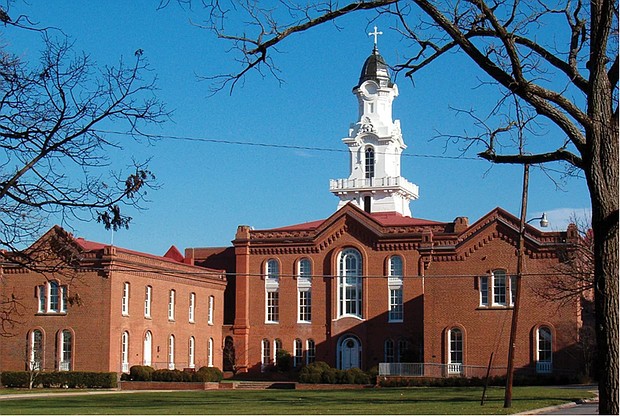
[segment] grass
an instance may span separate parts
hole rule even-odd
[[[571,389],[532,387],[515,387],[513,393],[513,408],[503,409],[504,388],[489,388],[485,406],[480,406],[482,388],[383,388],[356,390],[336,390],[314,391],[279,390],[246,391],[154,392],[99,394],[72,396],[62,396],[1,400],[2,415],[17,414],[220,414],[507,414],[560,404],[592,396],[587,391]]]

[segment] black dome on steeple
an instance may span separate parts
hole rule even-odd
[[[367,80],[373,80],[382,86],[386,85],[391,87],[393,84],[390,78],[389,68],[384,59],[379,53],[377,48],[375,47],[371,55],[366,60],[363,66],[357,87]]]

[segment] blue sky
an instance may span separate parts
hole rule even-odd
[[[87,52],[99,65],[115,65],[120,58],[131,61],[136,50],[142,49],[158,79],[158,95],[174,113],[171,121],[148,130],[164,138],[152,143],[135,143],[121,135],[112,137],[123,144],[123,150],[110,155],[119,168],[133,156],[139,159],[151,158],[150,166],[162,187],[149,193],[150,202],[145,211],[133,212],[132,226],[113,235],[92,221],[64,225],[76,235],[102,242],[155,254],[163,254],[172,243],[178,247],[227,246],[234,237],[237,226],[245,223],[258,229],[277,227],[325,218],[334,212],[339,200],[329,192],[329,179],[348,177],[348,155],[342,139],[357,116],[357,102],[351,91],[357,82],[363,62],[372,51],[373,42],[367,20],[375,15],[361,14],[341,20],[339,27],[329,24],[286,41],[274,57],[284,83],[280,85],[272,76],[253,73],[229,95],[227,90],[211,97],[208,83],[197,78],[238,70],[227,44],[189,22],[201,23],[203,11],[197,1],[194,9],[183,9],[174,3],[162,10],[156,10],[157,1],[57,1],[53,2],[17,2],[10,7],[11,16],[24,14],[44,26],[56,26],[73,39],[75,49]],[[452,54],[415,76],[415,83],[401,77],[396,79],[401,95],[394,101],[394,117],[401,120],[404,140],[408,147],[402,160],[402,175],[420,187],[420,199],[411,203],[412,216],[440,221],[451,221],[458,216],[467,216],[472,223],[498,205],[517,216],[520,208],[522,167],[498,166],[475,158],[476,151],[469,151],[467,159],[445,159],[426,156],[460,156],[458,146],[431,139],[439,134],[460,134],[473,131],[471,120],[450,109],[491,108],[497,95],[496,86],[479,86],[484,76],[459,55]],[[582,216],[591,209],[585,179],[568,178],[560,190],[540,169],[534,168],[531,175],[528,219],[548,211],[552,229],[564,229],[571,214]],[[11,51],[27,59],[36,59],[42,43],[36,33],[0,27],[0,39]],[[379,38],[379,51],[389,64],[410,52],[396,34],[387,31],[390,22],[375,22],[385,34]],[[184,138],[337,149],[333,152],[219,143]]]

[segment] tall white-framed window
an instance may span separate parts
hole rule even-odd
[[[208,301],[208,325],[213,325],[214,323],[214,304],[215,300],[214,296],[209,296]]]
[[[152,293],[152,286],[148,285],[145,288],[145,297],[144,310],[144,314],[145,318],[150,318],[151,316]]]
[[[463,334],[460,328],[451,328],[448,333],[448,343],[449,347],[448,358],[448,374],[461,374],[463,371]]]
[[[122,297],[121,308],[121,312],[123,316],[128,316],[129,314],[129,305],[130,287],[130,283],[128,282],[124,282],[123,286]]]
[[[150,366],[152,362],[152,334],[149,330],[145,334],[143,345],[143,365],[148,366]]]
[[[168,308],[168,320],[173,321],[174,321],[175,317],[175,307],[176,291],[173,289],[169,291]]]
[[[276,339],[274,340],[273,357],[273,363],[276,364],[277,364],[277,360],[280,352],[281,352],[283,348],[282,346],[282,342],[280,339]]]
[[[57,369],[60,371],[72,371],[72,363],[73,339],[73,335],[71,331],[67,329],[61,331],[60,336],[59,368]]]
[[[303,344],[301,339],[296,339],[294,340],[293,351],[293,367],[297,367],[301,366],[303,359]]]
[[[388,293],[389,291],[389,305],[388,322],[403,322],[404,315],[403,294],[403,260],[401,256],[395,255],[389,258]]]
[[[196,294],[192,292],[189,297],[189,309],[188,314],[190,323],[194,323],[195,321],[195,314]]]
[[[307,340],[306,341],[306,364],[309,364],[315,362],[316,358],[316,349],[315,342],[313,339],[309,339]]]
[[[311,322],[312,316],[311,312],[312,310],[312,298],[311,294],[312,280],[312,266],[311,261],[307,258],[301,258],[297,265],[297,280],[298,302],[298,323],[307,323]]]
[[[49,281],[44,284],[36,287],[36,295],[38,299],[37,306],[37,313],[66,313],[67,307],[67,285],[61,285],[56,281]]]
[[[268,339],[263,339],[261,342],[261,371],[265,371],[271,362],[270,347],[270,343]]]
[[[208,362],[207,360],[208,367],[213,367],[213,362],[214,346],[214,342],[213,338],[209,338],[208,343]]]
[[[192,335],[189,339],[188,348],[188,367],[191,368],[195,368],[195,339]]]
[[[29,361],[29,371],[42,371],[44,367],[43,368],[44,346],[44,338],[43,333],[40,329],[36,329],[30,332],[30,340],[29,350],[30,354]]]
[[[123,373],[129,373],[129,331],[123,331],[121,338],[121,368]]]
[[[362,319],[362,261],[361,254],[356,249],[348,248],[340,252],[338,256],[338,316],[354,316]]]
[[[171,334],[168,339],[168,369],[173,370],[175,369],[175,335]]]
[[[269,259],[265,264],[265,323],[278,323],[279,321],[279,261],[275,259]]]
[[[481,276],[478,278],[479,298],[480,306],[485,307],[505,307],[513,305],[516,294],[516,276],[512,276],[508,277],[505,270],[497,269],[499,270],[493,270],[491,274],[487,276]]]
[[[552,333],[550,328],[546,326],[542,326],[537,329],[537,334],[536,369],[537,373],[545,374],[552,373],[553,371],[552,359],[553,353]]]
[[[384,343],[384,358],[385,362],[390,363],[391,363],[395,362],[394,341],[391,339],[386,339]]]

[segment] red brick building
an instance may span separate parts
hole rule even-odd
[[[19,266],[18,262],[4,265],[0,282],[2,293],[14,296],[18,305],[12,317],[17,321],[13,328],[4,328],[14,335],[0,339],[0,369],[4,371],[25,369],[128,372],[129,366],[146,364],[158,368],[198,368],[202,366],[222,366],[222,348],[223,294],[227,282],[221,271],[202,268],[187,264],[177,249],[172,247],[165,256],[160,257],[75,238],[59,227],[54,227],[27,250],[36,260],[31,266],[35,271]]]
[[[400,176],[400,156],[405,147],[398,120],[392,120],[392,102],[399,90],[390,77],[388,68],[376,47],[363,66],[358,85],[352,89],[358,100],[359,117],[343,140],[350,153],[350,177],[330,181],[330,191],[340,199],[337,211],[326,220],[261,231],[240,225],[231,248],[188,249],[185,256],[194,258],[195,264],[226,269],[230,276],[225,313],[229,344],[234,343],[236,365],[243,371],[263,371],[274,363],[279,349],[291,353],[295,367],[319,359],[339,368],[370,368],[382,363],[421,363],[407,372],[422,375],[462,374],[481,377],[493,352],[496,371],[504,375],[515,292],[519,220],[499,207],[471,225],[464,216],[448,223],[412,218],[408,203],[418,198],[418,187]],[[566,303],[547,301],[540,293],[546,291],[552,277],[558,276],[559,253],[566,248],[572,232],[542,232],[528,225],[525,230],[525,265],[522,282],[522,306],[517,335],[515,368],[535,373],[574,372],[583,362],[579,351],[582,305],[579,299]]]

